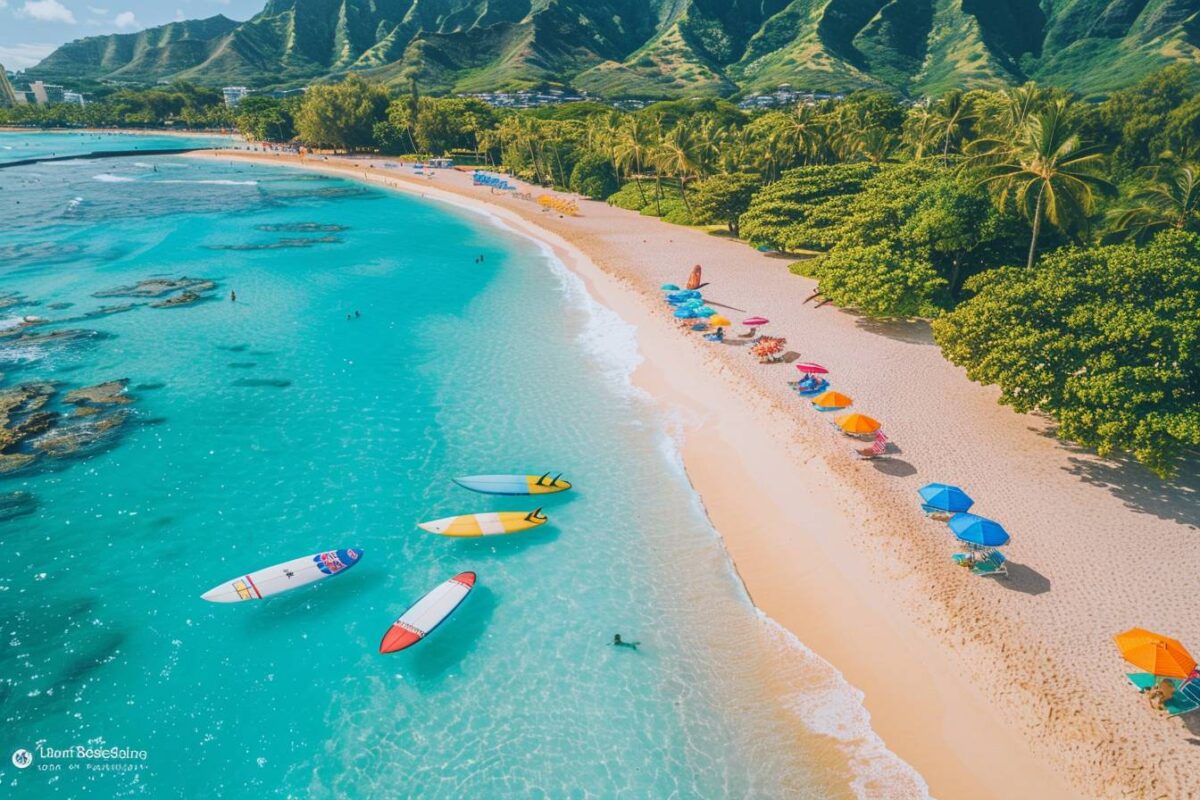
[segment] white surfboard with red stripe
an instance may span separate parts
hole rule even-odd
[[[347,548],[310,555],[295,559],[244,575],[218,585],[203,594],[202,599],[219,603],[230,603],[260,599],[319,581],[345,571],[356,564],[364,551],[357,548]]]
[[[380,653],[391,653],[408,648],[423,639],[456,610],[473,588],[476,580],[476,573],[463,572],[444,582],[423,596],[397,619],[385,634],[380,645]]]

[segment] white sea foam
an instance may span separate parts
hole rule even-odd
[[[854,776],[850,787],[860,800],[886,797],[890,800],[927,800],[931,797],[928,785],[916,770],[890,750],[871,726],[869,713],[863,705],[865,694],[847,682],[834,666],[818,656],[790,632],[757,608],[760,617],[780,646],[787,649],[790,656],[801,661],[805,678],[802,685],[797,685],[786,700],[788,707],[808,730],[834,739],[849,758]]]
[[[92,176],[93,180],[105,183],[124,183],[137,181],[136,179],[131,177],[115,175],[108,173],[104,173]]]
[[[253,180],[240,181],[227,179],[210,179],[192,180],[171,179],[156,181],[156,183],[169,184],[192,184],[211,185],[234,186],[257,186],[259,181]]]

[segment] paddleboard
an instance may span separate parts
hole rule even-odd
[[[202,599],[219,603],[232,603],[250,600],[258,600],[331,577],[347,570],[359,561],[363,551],[356,548],[347,548],[320,553],[295,559],[247,574],[218,585],[203,594]]]
[[[384,635],[379,647],[380,653],[390,653],[405,649],[415,644],[431,633],[463,602],[474,586],[476,579],[475,572],[465,571],[444,582],[423,596],[397,619]]]
[[[429,532],[451,537],[475,537],[508,534],[526,530],[544,524],[548,519],[539,508],[532,512],[489,512],[454,516],[427,522],[418,523],[418,527]]]
[[[546,473],[542,475],[484,475],[453,478],[454,482],[467,489],[481,493],[501,495],[535,495],[556,493],[572,488],[572,484],[561,478],[561,474],[553,475]]]

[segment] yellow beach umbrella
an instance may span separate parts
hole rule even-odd
[[[1196,667],[1197,662],[1179,641],[1141,628],[1134,628],[1116,635],[1114,639],[1123,658],[1130,663],[1149,673],[1160,677],[1187,678]]]
[[[725,327],[732,325],[731,321],[727,318],[721,315],[714,315],[708,319],[709,325]]]
[[[852,413],[839,416],[835,421],[838,427],[843,431],[850,434],[870,434],[875,432],[880,429],[881,425],[878,421],[868,416],[858,413]]]
[[[822,408],[830,408],[839,409],[851,406],[853,402],[851,398],[838,392],[832,391],[827,391],[811,399],[813,405]]]

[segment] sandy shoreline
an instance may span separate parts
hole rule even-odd
[[[1182,797],[1200,794],[1200,723],[1158,717],[1124,682],[1125,669],[1108,636],[1136,624],[1160,630],[1200,644],[1200,615],[1190,607],[1196,584],[1184,554],[1200,522],[1200,501],[1187,488],[1165,485],[1138,468],[1104,462],[1052,440],[1043,421],[997,406],[995,390],[974,385],[940,357],[924,326],[871,324],[836,309],[800,305],[812,282],[787,274],[786,264],[740,244],[587,201],[579,218],[561,218],[532,203],[472,186],[469,175],[442,170],[433,181],[362,161],[309,159],[304,165],[488,210],[519,232],[544,242],[586,282],[593,296],[637,327],[643,363],[634,380],[685,419],[683,451],[686,468],[755,603],[865,692],[873,726],[888,747],[920,772],[936,797]],[[760,366],[741,347],[713,345],[679,331],[663,308],[657,285],[681,281],[696,262],[704,264],[710,299],[774,319],[770,332],[788,337],[789,348],[832,369],[834,387],[856,398],[856,408],[880,419],[902,452],[890,462],[858,463],[849,456],[851,445],[786,387],[796,372],[785,365]],[[976,498],[978,512],[1000,519],[1014,535],[1012,580],[975,579],[949,563],[955,548],[944,527],[921,516],[913,489],[934,479],[960,483]],[[215,156],[301,166],[295,157],[225,152]]]

